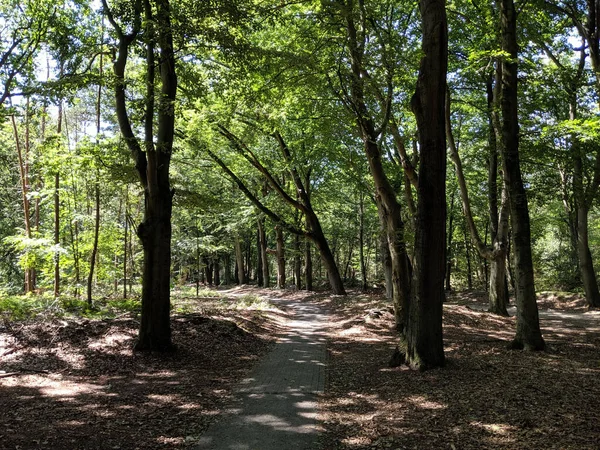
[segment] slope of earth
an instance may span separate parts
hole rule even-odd
[[[173,339],[179,350],[169,355],[133,353],[132,348],[139,324],[135,313],[104,320],[69,317],[0,322],[0,449],[145,449],[190,447],[230,400],[232,388],[271,347],[273,337],[285,319],[286,313],[272,307],[255,296],[231,291],[221,298],[185,299],[185,312],[174,313],[172,320]]]
[[[579,300],[574,299],[571,313],[566,302],[561,302],[560,314],[541,314],[541,324],[549,351],[537,353],[507,350],[506,345],[514,334],[515,319],[496,316],[469,306],[482,300],[455,296],[444,306],[444,336],[447,367],[422,373],[412,371],[405,367],[389,368],[388,363],[397,342],[390,328],[394,319],[379,295],[354,294],[346,299],[333,298],[328,301],[334,325],[329,341],[329,385],[321,404],[326,432],[321,443],[324,449],[533,449],[597,449],[600,441],[600,411],[597,404],[600,393],[600,318],[595,311],[584,313]],[[541,300],[544,307],[552,306],[547,296]]]

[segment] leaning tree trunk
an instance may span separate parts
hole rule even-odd
[[[421,0],[420,7],[423,33],[422,42],[423,53],[416,90],[411,103],[416,118],[419,137],[420,155],[416,234],[415,239],[415,258],[412,295],[410,304],[406,335],[407,349],[407,361],[412,367],[422,370],[442,366],[445,362],[442,331],[442,308],[445,297],[444,286],[446,205],[445,200],[446,157],[445,106],[447,59],[447,27],[445,0]]]
[[[396,193],[385,172],[382,161],[381,149],[378,144],[380,135],[383,130],[383,126],[379,130],[375,125],[374,115],[369,109],[365,95],[365,85],[367,70],[363,63],[365,46],[361,39],[361,30],[357,29],[354,11],[352,11],[353,1],[349,5],[339,9],[344,19],[347,37],[346,41],[350,57],[351,72],[350,91],[348,95],[348,103],[353,104],[352,109],[363,143],[375,189],[375,200],[382,226],[385,230],[391,257],[393,293],[393,301],[396,329],[403,333],[411,288],[408,266],[408,260],[404,238],[404,223],[401,216],[401,207],[396,197]],[[360,10],[360,15],[364,15],[364,10]],[[362,16],[363,22],[367,18]]]
[[[510,216],[513,236],[516,285],[517,323],[516,335],[510,346],[516,349],[543,350],[545,346],[539,326],[539,319],[534,282],[534,274],[531,250],[530,223],[527,197],[521,175],[519,155],[519,138],[517,80],[517,62],[518,54],[516,19],[516,13],[513,0],[500,0],[500,6],[502,41],[502,48],[507,55],[502,62],[502,95],[501,99],[503,152],[503,162],[505,182],[508,190],[510,209]]]

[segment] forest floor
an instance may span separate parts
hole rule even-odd
[[[139,354],[131,351],[138,325],[135,311],[99,318],[65,315],[13,320],[5,314],[0,322],[0,449],[141,449],[193,447],[209,424],[229,405],[233,388],[269,349],[289,317],[290,311],[277,309],[262,299],[275,295],[299,301],[317,302],[332,314],[328,340],[328,385],[320,400],[323,449],[597,449],[600,438],[600,312],[587,310],[578,295],[540,294],[540,319],[548,350],[539,354],[505,349],[514,332],[515,319],[495,316],[484,311],[484,295],[473,293],[451,294],[444,308],[444,336],[447,367],[422,373],[404,367],[388,368],[388,362],[397,341],[391,329],[393,318],[380,294],[353,292],[347,297],[246,287],[219,291],[219,296],[177,299],[172,323],[177,352],[169,355]]]

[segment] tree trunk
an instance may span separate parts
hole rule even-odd
[[[128,210],[128,187],[126,187],[125,196],[124,226],[124,237],[123,250],[124,254],[123,259],[123,298],[126,299],[127,297],[127,282],[128,276],[127,270],[128,248],[128,235],[129,231]]]
[[[302,269],[301,258],[300,239],[300,235],[294,235],[294,239],[293,243],[294,247],[294,281],[296,290],[300,290],[302,287]]]
[[[455,193],[453,190],[451,198],[450,208],[448,224],[447,241],[446,263],[445,282],[445,291],[451,291],[451,282],[452,260],[453,256],[452,247],[453,230],[454,210],[454,205]]]
[[[365,262],[364,245],[365,247],[364,236],[364,193],[361,192],[359,195],[359,234],[358,238],[359,242],[359,254],[361,277],[361,282],[362,290],[366,291],[368,287],[367,280],[367,271]]]
[[[423,53],[416,90],[411,105],[416,118],[420,145],[420,154],[416,234],[415,239],[415,258],[412,295],[410,304],[406,335],[407,345],[407,361],[412,367],[422,370],[442,366],[445,362],[442,331],[442,309],[445,298],[444,285],[446,206],[445,195],[446,161],[445,105],[447,58],[447,27],[445,0],[421,0],[420,7],[423,33],[422,42]]]
[[[354,247],[354,243],[351,241],[349,244],[349,250],[344,269],[344,274],[343,279],[346,280],[348,279],[348,273],[351,265]]]
[[[260,225],[258,225],[256,236],[257,263],[257,287],[264,287],[264,279],[263,264],[262,251],[260,239]],[[260,217],[258,221],[260,223]]]
[[[381,150],[378,144],[381,131],[377,129],[365,97],[365,83],[367,71],[363,64],[364,48],[355,20],[354,12],[350,7],[345,7],[340,10],[344,20],[347,36],[347,47],[350,55],[351,74],[350,89],[348,101],[352,103],[352,109],[363,143],[375,189],[375,198],[381,223],[385,230],[391,257],[393,292],[393,300],[396,329],[401,332],[404,330],[411,286],[404,236],[404,223],[401,216],[401,207],[396,197],[396,193],[385,172],[382,161]],[[362,23],[366,23],[366,18],[362,16]],[[365,12],[360,10],[361,16]],[[366,29],[361,31],[366,34]]]
[[[93,306],[92,291],[94,272],[98,252],[98,248],[100,225],[100,193],[99,174],[97,170],[96,179],[94,190],[95,190],[95,220],[93,244],[92,252],[90,258],[90,269],[87,281],[87,301],[89,309]]]
[[[217,288],[221,284],[220,277],[220,263],[219,258],[217,255],[214,260],[214,284]]]
[[[281,289],[285,289],[286,277],[286,271],[285,252],[283,232],[280,226],[275,226],[276,236],[276,244],[277,266],[277,288]]]
[[[587,197],[583,182],[584,176],[582,151],[581,146],[574,136],[571,150],[574,155],[573,188],[575,203],[575,215],[576,227],[575,231],[577,255],[579,263],[579,269],[587,303],[591,307],[600,307],[600,293],[599,289],[592,257],[589,245],[589,228],[588,224],[589,208],[591,204]],[[577,104],[575,90],[572,91],[570,102],[570,120],[574,121],[577,117]]]
[[[543,350],[545,346],[539,326],[539,319],[534,282],[534,276],[530,238],[530,225],[527,198],[521,175],[519,156],[519,138],[517,80],[517,62],[518,54],[516,16],[513,0],[500,0],[500,6],[502,41],[502,48],[507,55],[502,62],[502,96],[501,100],[502,122],[502,143],[504,176],[508,191],[510,207],[510,216],[513,235],[516,283],[517,325],[516,335],[511,345],[512,349]]]
[[[59,192],[60,186],[60,176],[58,172],[55,175],[54,198],[54,243],[57,248],[60,244],[60,196]],[[54,285],[53,294],[55,298],[58,298],[60,294],[60,253],[57,249],[54,254]]]
[[[247,281],[245,276],[244,263],[244,256],[242,250],[241,239],[240,241],[239,235],[235,234],[235,247],[237,282],[239,285],[246,284]]]
[[[313,291],[313,268],[311,250],[311,242],[307,237],[304,242],[305,254],[304,276],[305,278],[305,291]]]
[[[393,300],[393,291],[392,268],[391,257],[387,238],[385,230],[381,230],[380,240],[381,256],[381,261],[383,270],[385,286],[386,299]]]
[[[211,258],[205,257],[204,260],[205,278],[208,285],[211,286],[213,285],[213,265],[210,259]]]
[[[229,285],[231,284],[231,274],[230,265],[231,265],[229,252],[224,257],[224,284],[228,286]]]
[[[465,250],[465,256],[467,265],[466,269],[467,281],[467,287],[470,291],[473,289],[472,270],[472,265],[470,247],[470,240],[468,236],[467,228],[466,223],[463,222],[463,231]]]
[[[268,254],[267,250],[268,246],[267,238],[264,223],[264,218],[260,218],[258,221],[259,238],[260,246],[260,251],[262,263],[262,270],[263,286],[267,288],[270,287],[270,272]]]
[[[133,158],[144,192],[145,202],[144,219],[136,231],[142,243],[144,258],[142,286],[142,307],[139,333],[135,350],[172,351],[170,316],[171,235],[172,194],[169,177],[169,170],[173,144],[175,115],[174,108],[177,86],[169,0],[156,0],[156,17],[149,0],[143,1],[144,21],[140,18],[142,11],[134,7],[135,20],[132,28],[125,31],[117,22],[106,0],[102,0],[103,9],[118,38],[118,55],[114,63],[116,114],[120,130]],[[146,87],[143,147],[134,133],[127,110],[125,71],[130,45],[139,37],[141,23],[144,27],[144,42],[146,49]],[[156,71],[158,65],[161,84],[159,98],[155,99]],[[155,48],[157,42],[160,49],[159,62],[155,61]],[[156,144],[154,125],[155,115],[157,119]]]

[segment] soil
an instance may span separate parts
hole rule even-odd
[[[391,368],[387,365],[398,340],[392,330],[393,316],[380,292],[352,292],[347,297],[261,289],[247,287],[236,292],[264,296],[285,296],[322,303],[330,312],[328,385],[321,399],[322,449],[597,449],[600,441],[600,352],[600,317],[597,311],[586,311],[580,297],[548,295],[541,299],[541,325],[549,350],[537,353],[506,350],[515,328],[515,319],[495,316],[484,311],[485,297],[477,293],[452,294],[444,308],[445,367],[421,373],[403,366]],[[191,448],[210,423],[230,405],[231,390],[268,350],[290,313],[275,309],[215,308],[211,299],[189,299],[196,307],[192,312],[173,314],[173,338],[179,350],[172,354],[142,354],[131,351],[138,325],[135,315],[129,313],[114,319],[41,319],[25,322],[0,322],[0,449],[150,449]]]

